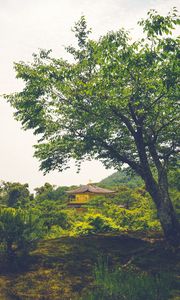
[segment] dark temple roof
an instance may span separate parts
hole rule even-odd
[[[77,189],[68,191],[67,193],[72,194],[80,194],[88,192],[88,193],[99,194],[110,194],[115,193],[114,191],[107,189],[102,188],[88,184],[89,185],[83,185],[78,188]]]

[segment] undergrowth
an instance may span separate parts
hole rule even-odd
[[[106,262],[101,259],[94,269],[94,286],[88,295],[84,296],[81,300],[146,300],[167,300],[169,299],[173,284],[173,278],[172,274],[163,272],[159,272],[155,274],[149,274],[146,272],[139,271],[131,266],[127,268],[117,267],[112,271]]]

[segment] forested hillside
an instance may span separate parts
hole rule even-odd
[[[126,170],[122,170],[117,172],[116,172],[106,178],[105,178],[99,182],[100,185],[106,187],[124,186],[132,187],[132,188],[140,186],[144,185],[143,184],[143,182],[141,178],[135,174]]]

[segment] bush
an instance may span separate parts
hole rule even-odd
[[[60,205],[54,201],[46,200],[45,200],[41,202],[43,203],[38,204],[38,208],[41,220],[43,221],[44,225],[48,231],[50,230],[52,226],[56,225],[60,226],[64,229],[70,227],[68,220],[68,213],[62,209]]]
[[[70,235],[76,235],[74,236],[82,235],[86,235],[98,233],[111,232],[119,230],[119,228],[114,222],[111,218],[106,217],[99,213],[90,213],[84,216],[84,218],[80,221],[76,221],[73,226],[72,231]]]
[[[70,235],[74,236],[83,235],[88,235],[94,233],[94,227],[91,225],[86,221],[79,221],[75,223],[73,228],[71,232],[70,231]]]
[[[144,272],[140,272],[131,268],[127,269],[124,269],[120,267],[112,271],[108,268],[107,264],[102,261],[95,267],[94,273],[95,281],[95,289],[83,298],[80,300],[116,300],[120,299],[127,300],[168,300],[173,283],[173,279],[171,274],[163,273],[159,273],[154,275],[150,275]]]
[[[28,210],[30,211],[24,211],[20,209],[10,208],[0,208],[0,242],[3,246],[9,257],[14,253],[14,249],[18,249],[24,253],[27,253],[32,245],[38,238],[42,236],[43,233],[41,225],[36,211]]]
[[[129,209],[123,208],[116,205],[106,205],[105,208],[104,213],[108,216],[113,218],[116,223],[120,228],[123,231],[131,230],[134,231],[146,231],[153,230],[160,231],[161,229],[160,223],[155,216],[155,212],[150,209],[142,206],[142,207],[135,208]]]
[[[103,215],[99,213],[95,213],[97,214],[88,214],[85,216],[85,220],[92,226],[93,226],[94,230],[95,233],[102,232],[110,232],[117,231],[119,228],[112,219]]]
[[[61,227],[57,225],[53,225],[46,235],[45,238],[46,239],[53,239],[62,237],[63,235],[67,235],[67,231],[65,230]]]

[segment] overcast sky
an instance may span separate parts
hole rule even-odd
[[[93,31],[93,37],[96,38],[110,30],[115,30],[121,27],[129,29],[133,38],[138,38],[141,33],[137,25],[137,21],[146,16],[146,12],[151,8],[157,9],[162,13],[166,13],[174,6],[178,7],[178,0],[75,0],[0,0],[0,40],[1,44],[0,51],[0,94],[8,93],[18,91],[23,87],[23,83],[15,78],[15,73],[13,69],[13,62],[17,62],[21,60],[30,61],[33,53],[38,51],[38,48],[52,49],[54,56],[61,56],[65,57],[64,45],[68,45],[73,43],[73,34],[71,31],[73,24],[79,19],[82,14],[86,16],[89,25]],[[105,170],[101,163],[92,161],[83,164],[80,174],[76,174],[76,169],[72,162],[72,168],[62,173],[52,172],[45,176],[38,170],[39,166],[38,162],[33,156],[33,145],[37,141],[30,131],[24,132],[21,128],[21,124],[13,119],[13,111],[3,98],[1,98],[0,105],[0,132],[1,136],[0,157],[0,180],[16,182],[29,183],[31,190],[35,187],[40,186],[47,182],[58,185],[86,184],[90,179],[95,183],[113,172],[113,170]]]

